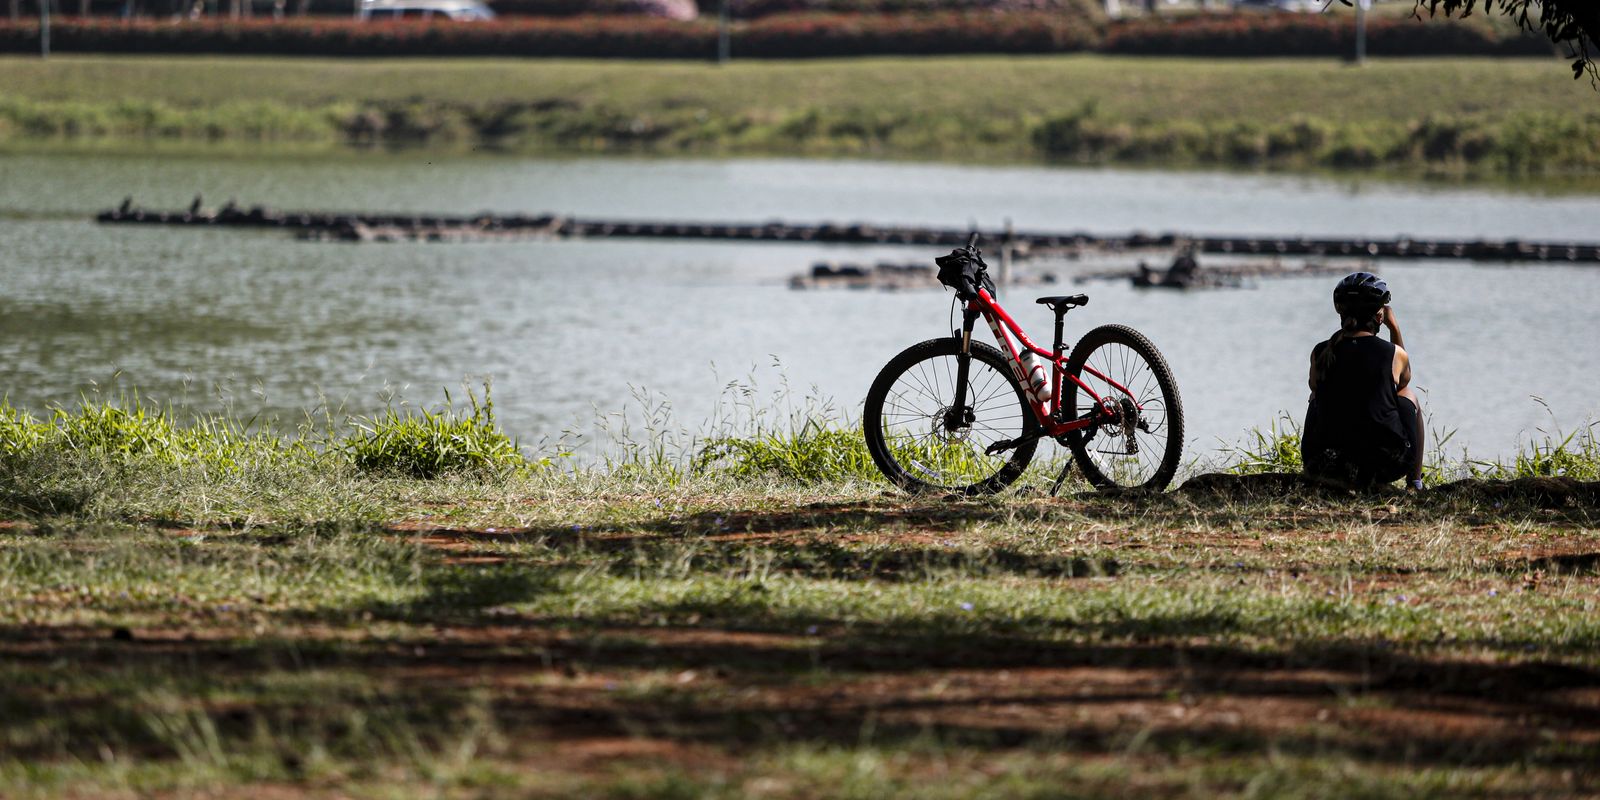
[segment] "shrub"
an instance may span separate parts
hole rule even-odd
[[[1243,475],[1266,473],[1297,473],[1303,471],[1300,442],[1301,434],[1299,425],[1292,418],[1284,417],[1274,420],[1266,431],[1256,428],[1250,431],[1250,440],[1242,445],[1225,449],[1231,457],[1230,473]]]
[[[1586,481],[1600,481],[1600,438],[1595,431],[1599,423],[1592,423],[1579,430],[1562,437],[1558,431],[1554,436],[1546,435],[1540,440],[1527,442],[1510,461],[1470,462],[1469,468],[1473,476],[1494,479],[1509,479],[1543,477],[1563,477]]]
[[[1295,117],[1285,124],[1272,128],[1267,135],[1267,156],[1272,157],[1301,156],[1314,156],[1321,151],[1332,134],[1332,127],[1327,123],[1314,119]]]
[[[1091,100],[1068,112],[1048,118],[1042,122],[1034,129],[1032,136],[1035,146],[1047,155],[1055,157],[1088,158],[1096,155],[1091,144],[1096,138],[1096,124],[1094,119],[1097,109],[1096,103]]]
[[[758,433],[749,437],[726,437],[712,440],[694,459],[694,471],[727,475],[739,478],[772,478],[801,483],[850,480],[881,481],[882,477],[866,448],[865,440],[858,429],[829,427],[814,420],[808,420],[799,430],[786,433]]]
[[[1343,57],[1354,52],[1354,29],[1347,17],[1297,14],[1232,14],[1199,16],[1175,20],[1148,18],[1117,23],[1108,29],[1100,49],[1109,53],[1139,55],[1225,56],[1300,56]],[[1473,22],[1378,18],[1370,20],[1367,27],[1367,53],[1377,56],[1474,55],[1488,56],[1551,55],[1553,47],[1542,37],[1517,30],[1507,30]]]
[[[49,426],[36,420],[30,415],[7,404],[0,404],[0,462],[24,456],[34,451],[46,442],[51,432]]]
[[[495,424],[487,387],[482,404],[470,392],[471,416],[458,416],[450,403],[440,411],[409,411],[401,414],[391,407],[381,417],[361,419],[355,422],[358,433],[345,440],[341,446],[357,468],[365,472],[431,479],[444,475],[462,473],[488,474],[515,469],[527,464],[516,443]]]
[[[978,10],[1008,13],[1046,12],[1059,17],[1068,17],[1099,24],[1105,20],[1103,6],[1094,0],[729,0],[729,13],[736,18],[749,19],[781,14],[811,13],[896,14]],[[716,14],[719,0],[705,0],[703,13]]]
[[[69,19],[52,24],[52,49],[66,52],[319,55],[330,56],[476,56],[710,58],[715,52],[715,26],[643,17],[578,17],[558,19],[518,19],[473,24],[421,21],[365,22],[345,18],[333,19],[161,21],[140,20],[128,22],[99,19]],[[37,23],[0,23],[0,52],[31,52],[37,49]]]
[[[176,22],[69,19],[52,25],[52,48],[64,52],[323,55],[332,56],[489,56],[710,59],[716,55],[717,25],[707,22],[677,22],[658,18],[585,16],[553,19],[511,19],[477,25],[422,21],[364,22],[347,19],[313,19]],[[898,54],[989,53],[1047,53],[1091,49],[1099,40],[1099,27],[1091,21],[1064,15],[1037,13],[1000,14],[972,11],[913,15],[818,14],[776,16],[737,25],[732,43],[740,58],[792,58]],[[31,52],[37,49],[37,23],[0,23],[0,52]]]
[[[284,464],[305,464],[316,457],[306,441],[284,441],[267,431],[251,432],[229,419],[203,419],[187,427],[176,425],[169,413],[135,399],[118,402],[83,403],[76,409],[56,408],[45,421],[0,402],[0,506],[45,514],[73,513],[84,509],[109,483],[136,472],[186,472],[199,475],[238,475],[248,470]]]
[[[969,11],[894,15],[806,14],[769,17],[739,28],[732,45],[735,56],[749,58],[784,58],[887,54],[922,55],[980,53],[1059,53],[1092,49],[1099,39],[1098,27],[1084,20],[1049,14],[999,14]]]
[[[694,0],[493,0],[490,4],[497,13],[503,16],[569,17],[591,15],[638,15],[683,21],[695,19],[699,12]]]
[[[1097,3],[1083,0],[749,0],[735,1],[735,13],[750,19],[734,26],[733,51],[743,58],[966,53],[1043,53],[1091,50],[1122,54],[1214,56],[1346,56],[1354,49],[1349,20],[1320,15],[1204,15],[1173,20],[1152,17],[1106,25]],[[580,7],[575,0],[510,0],[501,8],[514,15],[491,23],[466,24],[422,21],[363,22],[345,18],[316,18],[178,21],[67,18],[52,25],[52,45],[56,50],[83,52],[192,53],[382,56],[474,56],[712,58],[716,53],[717,25],[710,21],[686,21],[693,13],[684,0],[615,0]],[[1550,55],[1552,46],[1539,35],[1472,22],[1375,18],[1368,25],[1368,51],[1374,55]],[[0,52],[33,52],[39,47],[37,22],[0,22]]]

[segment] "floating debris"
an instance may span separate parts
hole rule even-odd
[[[797,275],[790,278],[789,287],[796,290],[845,289],[890,291],[932,289],[941,288],[936,271],[931,264],[908,264],[880,263],[870,266],[824,262],[813,265],[809,273]],[[1056,283],[1058,279],[1054,273],[1028,269],[1018,271],[1008,280],[1011,286],[1044,285]]]
[[[1370,259],[1354,263],[1334,264],[1322,262],[1307,262],[1288,264],[1276,259],[1252,263],[1238,263],[1215,266],[1203,266],[1191,256],[1186,263],[1181,254],[1165,271],[1157,271],[1141,260],[1135,269],[1119,269],[1085,273],[1075,276],[1075,283],[1102,280],[1119,281],[1126,280],[1138,288],[1187,289],[1202,288],[1244,288],[1252,279],[1342,275],[1370,267]]]

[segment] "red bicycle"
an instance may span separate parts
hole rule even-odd
[[[1064,315],[1088,302],[1086,294],[1037,298],[1055,313],[1054,347],[1048,351],[1036,345],[993,297],[994,291],[974,233],[967,246],[937,260],[940,282],[955,289],[962,306],[962,329],[912,346],[891,359],[874,380],[864,403],[865,440],[876,464],[891,481],[912,492],[938,491],[974,494],[1000,492],[1024,474],[1040,439],[1049,437],[1068,447],[1072,455],[1050,490],[1057,493],[1074,462],[1095,488],[1162,490],[1172,481],[1181,456],[1183,428],[1182,404],[1167,362],[1145,336],[1124,325],[1105,325],[1089,330],[1066,357],[1063,348]],[[977,318],[985,318],[1000,348],[971,340]],[[1049,376],[1036,356],[1050,362]]]

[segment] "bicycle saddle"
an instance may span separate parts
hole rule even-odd
[[[1036,303],[1048,306],[1057,313],[1061,313],[1070,308],[1086,305],[1088,301],[1087,295],[1082,294],[1067,296],[1050,296],[1037,298]]]

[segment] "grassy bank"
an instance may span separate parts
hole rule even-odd
[[[849,155],[1010,160],[1052,158],[1091,162],[1308,166],[1397,166],[1523,173],[1593,172],[1600,164],[1600,118],[1590,86],[1561,79],[1547,60],[1423,59],[1376,61],[1361,70],[1331,62],[1072,57],[881,59],[716,65],[569,61],[343,61],[304,59],[64,57],[48,61],[0,58],[0,143],[150,140],[417,144],[538,151]]]
[[[426,433],[465,423],[488,445],[494,428],[471,410],[259,436],[225,420],[184,421],[96,406],[41,420],[10,413],[0,443],[0,793],[8,797],[210,795],[255,791],[279,797],[350,795],[692,797],[1260,796],[1343,797],[1579,796],[1600,790],[1600,571],[1600,505],[1591,494],[1496,493],[1489,486],[1411,495],[1342,495],[1239,481],[1145,498],[1027,493],[977,500],[905,497],[870,479],[853,434],[824,427],[749,434],[676,458],[649,442],[623,447],[608,467],[572,470],[563,460],[453,460],[427,480],[382,453],[452,453],[455,439]],[[1600,463],[1592,437],[1560,442],[1566,472]],[[1243,471],[1280,464],[1276,435],[1268,434]],[[72,488],[70,506],[38,502]]]

